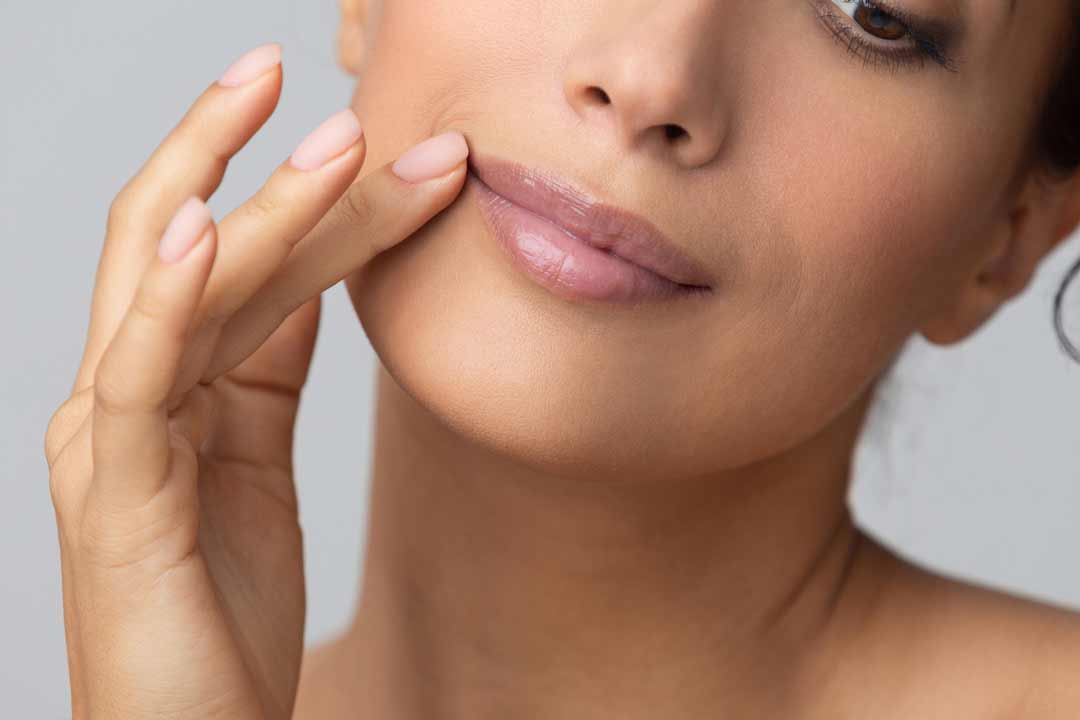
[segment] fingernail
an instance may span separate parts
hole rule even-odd
[[[282,52],[281,44],[275,42],[263,45],[248,52],[235,61],[218,80],[219,84],[228,87],[237,87],[251,82],[281,62]]]
[[[333,115],[326,120],[302,141],[290,157],[290,164],[297,169],[306,171],[320,168],[330,160],[354,145],[362,135],[362,129],[356,114],[348,108]]]
[[[468,156],[468,146],[462,134],[456,131],[450,131],[421,142],[399,157],[392,167],[393,172],[406,182],[417,183],[436,178],[445,174],[462,162]]]
[[[212,219],[211,211],[200,198],[192,195],[180,208],[170,222],[160,239],[158,253],[160,258],[167,263],[175,263],[185,256],[205,234]]]

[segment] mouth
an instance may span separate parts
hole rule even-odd
[[[599,201],[560,177],[505,160],[473,153],[468,158],[469,182],[477,194],[486,223],[516,267],[540,285],[568,300],[635,301],[712,293],[714,280],[705,267],[639,214]]]

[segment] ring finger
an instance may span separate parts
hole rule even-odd
[[[177,397],[191,387],[201,375],[213,351],[221,329],[229,318],[265,284],[291,252],[296,243],[306,235],[338,200],[357,175],[364,160],[366,146],[359,120],[350,108],[332,115],[302,141],[287,162],[283,163],[257,192],[218,224],[220,243],[217,258],[193,322],[193,333],[176,386]]]

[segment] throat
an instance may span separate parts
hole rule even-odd
[[[349,673],[357,704],[367,715],[392,718],[505,716],[542,717],[657,717],[714,717],[718,707],[744,711],[779,710],[770,704],[793,702],[821,661],[837,613],[848,612],[844,593],[857,571],[864,535],[856,528],[846,504],[850,455],[802,447],[805,463],[789,457],[780,465],[660,483],[591,483],[551,476],[539,477],[461,442],[385,377],[380,382],[374,471],[362,589],[354,620],[338,644],[340,673]]]

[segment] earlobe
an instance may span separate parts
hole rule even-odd
[[[1038,230],[1031,226],[1030,209],[1025,206],[1014,210],[998,241],[993,244],[992,252],[982,264],[975,280],[985,292],[989,292],[995,301],[999,295],[1001,302],[1018,293],[1026,286],[1037,262],[1036,257],[1032,263],[1024,254],[1031,255],[1032,246],[1036,244],[1029,235]]]
[[[919,330],[929,342],[945,346],[965,339],[996,314],[1001,307],[1024,290],[1030,283],[1040,262],[1059,239],[1054,231],[1062,223],[1061,204],[1045,194],[1034,196],[1030,194],[1035,185],[1030,185],[1006,218],[994,230],[995,235],[986,246],[986,252],[964,284],[952,298],[949,304]]]
[[[1055,246],[1063,240],[1071,236],[1080,226],[1080,168],[1065,182],[1063,208],[1061,215],[1061,223],[1058,228],[1054,242]]]
[[[339,66],[349,74],[355,76],[360,74],[366,52],[365,39],[365,33],[368,16],[368,0],[339,0],[341,19],[337,34],[337,57]]]

